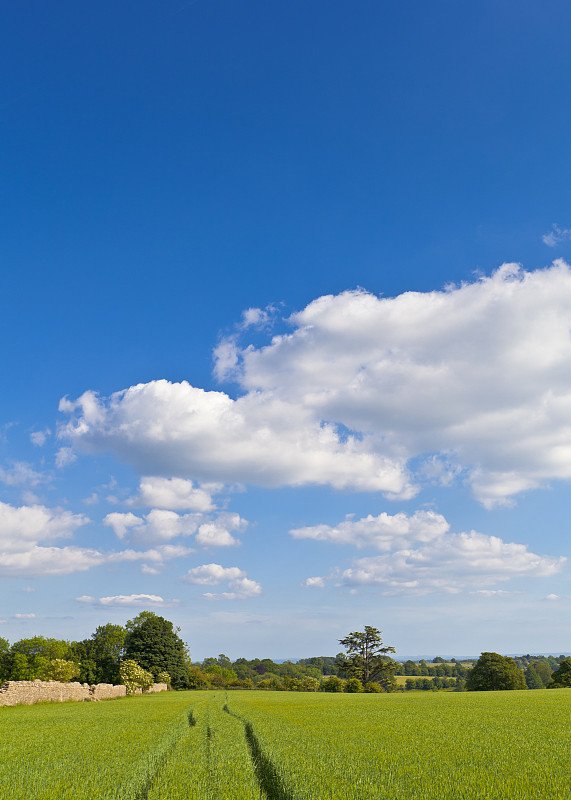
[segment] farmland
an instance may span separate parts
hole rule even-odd
[[[146,800],[257,800],[266,796],[271,800],[341,800],[389,798],[413,800],[491,798],[501,800],[516,797],[570,799],[568,762],[571,742],[571,690],[482,693],[344,694],[270,692],[182,692],[107,702],[7,708],[0,711],[0,796],[12,800]]]

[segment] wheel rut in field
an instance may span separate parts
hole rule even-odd
[[[222,709],[227,713],[240,721],[244,727],[245,736],[249,749],[257,782],[263,794],[270,800],[297,800],[284,784],[276,768],[269,757],[265,754],[255,734],[252,724],[245,718],[229,709],[226,702]]]

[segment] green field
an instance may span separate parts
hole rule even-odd
[[[528,798],[558,800],[571,799],[571,690],[482,693],[342,694],[267,692],[182,692],[97,703],[74,703],[0,709],[0,797],[4,800],[175,800],[182,798],[213,800],[362,800],[440,800],[444,798],[468,800]]]

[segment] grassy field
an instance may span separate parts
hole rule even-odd
[[[364,695],[258,692],[191,692],[139,697],[99,703],[76,703],[0,709],[0,797],[4,800],[177,800],[184,797],[193,800],[384,800],[458,800],[512,800],[518,798],[570,800],[569,762],[571,754],[571,690],[487,693],[420,693],[385,695]]]

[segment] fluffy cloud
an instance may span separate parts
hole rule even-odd
[[[204,593],[204,598],[211,600],[220,599],[227,600],[246,599],[255,597],[261,594],[262,588],[259,583],[246,577],[246,572],[236,567],[225,568],[218,564],[212,563],[190,569],[184,577],[185,581],[199,585],[218,585],[223,582],[227,582],[227,591],[219,593]]]
[[[302,585],[309,588],[325,588],[325,580],[323,577],[315,576],[314,577],[310,577],[305,580]]]
[[[200,517],[194,514],[180,515],[175,512],[161,509],[153,509],[143,517],[139,517],[132,513],[113,512],[106,515],[103,521],[104,525],[112,528],[119,539],[128,539],[130,543],[136,546],[150,546],[166,543],[179,536],[188,536],[194,534],[198,528]]]
[[[85,595],[76,598],[77,602],[98,606],[109,607],[166,607],[172,606],[178,604],[178,600],[166,600],[159,596],[148,594],[133,594],[129,595],[120,595],[97,598],[91,596]]]
[[[411,496],[411,491],[401,459],[376,454],[360,437],[344,433],[335,425],[315,418],[313,412],[293,402],[285,402],[276,395],[251,393],[236,400],[221,392],[207,392],[187,384],[160,380],[139,385],[113,395],[106,401],[89,390],[74,403],[63,399],[59,409],[72,415],[71,421],[60,429],[60,435],[71,440],[76,447],[89,451],[111,450],[144,473],[164,474],[207,481],[246,482],[263,486],[329,484],[339,489],[377,490],[400,496]]]
[[[51,509],[41,505],[15,507],[6,503],[0,502],[0,552],[5,553],[19,553],[40,542],[50,542],[62,538],[70,538],[77,528],[90,521],[87,517],[60,509]]]
[[[86,516],[59,509],[52,509],[39,505],[15,507],[0,501],[0,575],[37,576],[55,576],[85,571],[104,564],[142,561],[152,563],[156,569],[169,560],[181,558],[193,551],[183,546],[163,544],[147,550],[128,550],[107,552],[70,545],[61,547],[51,544],[56,540],[70,538],[78,528],[90,522]]]
[[[456,593],[469,587],[490,585],[516,578],[539,578],[552,576],[560,571],[567,560],[563,557],[540,556],[528,551],[527,546],[515,543],[506,543],[502,539],[472,531],[468,533],[446,534],[434,541],[414,549],[403,549],[387,555],[357,559],[352,567],[342,572],[341,583],[350,586],[378,585],[385,594],[423,594],[431,592],[443,592]]]
[[[143,473],[188,479],[251,483],[264,486],[327,484],[339,489],[381,491],[392,497],[410,497],[415,493],[407,467],[419,464],[417,480],[438,479],[444,486],[462,477],[484,504],[491,507],[555,479],[571,480],[571,269],[559,260],[552,267],[530,273],[507,263],[491,276],[442,291],[405,293],[393,298],[380,298],[361,290],[320,297],[290,318],[291,334],[275,336],[266,347],[238,347],[236,337],[218,347],[217,374],[238,380],[243,394],[235,400],[221,392],[207,392],[186,383],[159,381],[133,386],[104,400],[89,390],[74,403],[63,399],[60,408],[71,417],[59,432],[73,447],[93,451],[110,450]]]
[[[290,534],[296,539],[311,539],[341,544],[350,544],[359,548],[370,547],[380,550],[389,550],[407,546],[413,542],[428,542],[439,537],[449,529],[449,525],[443,516],[431,511],[418,511],[411,517],[402,512],[392,516],[383,512],[377,516],[370,515],[359,520],[347,519],[336,526],[320,525],[290,530]]]
[[[128,505],[140,507],[151,507],[161,509],[203,512],[211,511],[213,507],[210,493],[201,488],[194,486],[193,481],[178,478],[144,477],[140,479],[139,493],[128,501]]]
[[[211,563],[192,568],[187,573],[184,579],[190,583],[201,585],[217,585],[226,580],[235,580],[239,578],[245,577],[246,573],[237,567],[233,567],[225,568],[220,565],[215,563]]]
[[[111,528],[120,539],[128,539],[132,545],[149,547],[166,543],[180,536],[189,536],[196,533],[194,542],[203,547],[218,547],[231,546],[240,544],[239,540],[232,536],[231,531],[244,530],[248,522],[235,513],[223,512],[213,519],[204,518],[202,514],[190,514],[180,515],[175,512],[162,509],[152,509],[147,515],[139,517],[131,512],[111,512],[104,517],[103,524]]]

